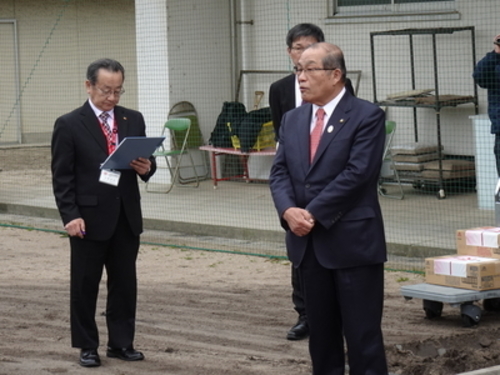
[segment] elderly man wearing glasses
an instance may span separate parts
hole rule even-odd
[[[280,124],[284,113],[303,104],[303,100],[299,88],[298,80],[294,73],[287,76],[275,82],[270,86],[269,97],[269,103],[271,111],[276,140],[278,139]],[[301,23],[290,29],[286,37],[287,52],[293,65],[296,66],[303,51],[308,47],[313,44],[326,41],[323,32],[317,25],[307,23]],[[309,330],[305,308],[304,299],[301,287],[300,275],[298,269],[292,267],[291,275],[292,293],[292,300],[294,308],[298,314],[298,319],[295,325],[291,327],[286,336],[288,340],[299,340],[307,338],[309,334]],[[346,83],[346,87],[352,94],[354,91],[351,82],[348,78]]]
[[[309,348],[314,375],[344,374],[346,345],[350,375],[388,375],[381,327],[384,293],[384,263],[386,259],[386,247],[383,222],[377,189],[385,138],[385,113],[377,105],[354,97],[345,87],[346,71],[343,53],[337,46],[325,42],[310,45],[301,55],[296,68],[301,96],[307,103],[286,113],[282,119],[278,147],[270,175],[270,187],[274,203],[282,226],[285,230],[288,257],[300,273],[309,328]]]
[[[105,266],[107,275],[107,289],[106,320],[108,331],[107,356],[127,361],[144,360],[144,355],[134,349],[135,322],[137,293],[136,262],[139,246],[139,236],[143,229],[137,175],[145,182],[153,175],[156,169],[154,158],[133,160],[129,169],[118,171],[102,171],[99,167],[123,138],[130,136],[145,136],[145,122],[141,113],[117,105],[123,92],[124,69],[118,61],[107,59],[99,59],[88,66],[85,85],[89,98],[81,107],[56,119],[52,140],[52,159],[53,189],[58,209],[69,238],[71,251],[70,278],[70,317],[72,346],[80,349],[79,365],[86,367],[95,367],[101,364],[98,352],[99,336],[95,318],[99,284]]]

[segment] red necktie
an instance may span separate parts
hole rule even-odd
[[[115,135],[108,122],[108,120],[110,116],[107,112],[102,112],[99,116],[102,122],[102,127],[106,136],[107,139],[108,151],[110,155],[114,150],[116,148]]]
[[[320,141],[321,136],[323,131],[323,128],[325,112],[323,108],[319,108],[316,112],[316,122],[314,127],[310,135],[310,162],[312,163],[313,160]]]

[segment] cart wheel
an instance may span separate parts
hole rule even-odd
[[[412,183],[412,187],[415,189],[421,189],[423,188],[423,184],[421,182],[417,181]]]
[[[441,316],[443,307],[443,303],[442,302],[427,300],[423,300],[423,307],[427,319],[432,319],[437,318]]]
[[[464,328],[465,327],[472,327],[478,324],[480,320],[481,316],[481,310],[478,306],[471,304],[462,304],[461,307],[461,316]]]
[[[379,192],[381,195],[385,195],[387,194],[387,190],[385,188],[381,188],[380,187]]]
[[[487,299],[483,300],[483,309],[486,311],[490,311],[499,312],[500,310],[500,298],[490,298],[492,299]]]
[[[465,314],[462,314],[461,317],[463,325],[463,327],[469,328],[474,326],[478,324],[478,321],[475,321],[474,318],[471,317]]]

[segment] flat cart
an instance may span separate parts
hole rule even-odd
[[[471,327],[477,325],[481,318],[482,311],[480,307],[474,304],[475,301],[483,300],[483,309],[489,311],[500,311],[500,289],[481,291],[470,290],[458,288],[421,283],[421,284],[410,285],[401,287],[401,293],[405,299],[419,298],[423,300],[423,308],[428,319],[436,318],[441,316],[444,303],[448,303],[452,306],[459,307],[463,324],[466,327]]]

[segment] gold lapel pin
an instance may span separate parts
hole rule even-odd
[[[123,117],[123,120],[127,120],[127,117]]]
[[[329,133],[332,133],[334,129],[334,127],[335,126],[331,125],[327,128],[327,132]]]

